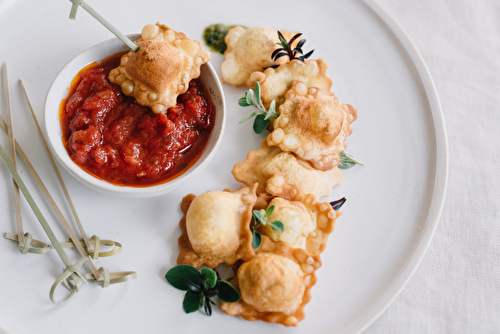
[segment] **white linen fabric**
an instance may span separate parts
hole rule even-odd
[[[500,333],[500,97],[500,0],[378,0],[407,33],[419,50],[429,69],[435,83],[441,102],[445,120],[449,149],[449,175],[446,199],[439,226],[429,249],[422,263],[401,294],[388,308],[364,333]]]

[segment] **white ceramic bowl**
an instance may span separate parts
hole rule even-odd
[[[52,83],[46,98],[44,112],[45,129],[47,138],[52,151],[68,172],[84,184],[103,193],[116,196],[140,198],[158,196],[173,190],[186,182],[207,165],[217,150],[224,132],[225,122],[225,99],[220,81],[214,69],[209,63],[202,65],[200,79],[204,85],[216,109],[215,122],[208,142],[201,156],[196,163],[181,175],[168,182],[147,187],[138,187],[118,186],[94,177],[86,172],[73,162],[69,156],[62,142],[62,132],[60,127],[59,116],[60,104],[63,99],[67,98],[68,90],[75,75],[83,68],[93,62],[102,60],[111,55],[127,50],[126,46],[119,40],[115,38],[100,43],[84,51],[71,60],[60,72]],[[132,40],[136,40],[140,38],[139,34],[127,36]]]

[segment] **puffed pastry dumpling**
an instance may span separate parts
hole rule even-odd
[[[296,326],[298,322],[305,318],[304,306],[311,300],[310,288],[316,283],[315,271],[322,265],[319,256],[312,256],[301,249],[293,249],[287,243],[270,241],[266,236],[262,236],[262,243],[256,251],[256,256],[249,261],[243,263],[237,271],[237,275],[229,282],[240,291],[241,299],[235,303],[221,302],[221,310],[230,315],[239,315],[248,321],[261,320],[273,323],[278,323],[288,326]]]
[[[185,34],[173,30],[167,26],[158,23],[155,25],[149,24],[142,29],[142,38],[135,42],[140,48],[137,53],[131,51],[123,56],[119,66],[111,71],[109,75],[110,81],[121,86],[122,92],[126,95],[134,97],[139,104],[149,107],[156,113],[162,113],[176,105],[178,95],[185,93],[189,87],[189,81],[200,76],[200,67],[210,59],[210,53],[202,48],[199,42],[188,38]]]
[[[204,263],[212,269],[222,263],[233,265],[238,259],[249,260],[255,255],[252,245],[252,232],[250,228],[250,222],[252,218],[252,210],[257,198],[255,191],[257,184],[251,187],[243,186],[237,191],[233,192],[229,190],[221,191],[209,191],[197,197],[191,193],[182,199],[181,208],[184,214],[180,222],[182,233],[178,240],[180,251],[177,261],[178,264],[187,264],[200,268]]]
[[[293,153],[287,152],[282,152],[278,147],[268,146],[266,140],[264,139],[259,150],[250,151],[245,161],[236,164],[231,171],[236,180],[249,185],[259,183],[256,193],[261,193],[265,191],[266,183],[272,176],[277,175],[283,176],[287,184],[295,185],[302,193],[313,194],[318,198],[330,195],[333,186],[342,183],[345,175],[336,168],[326,171],[317,170],[311,167],[309,163],[298,158]]]
[[[332,85],[332,81],[326,74],[328,66],[322,59],[314,60],[306,60],[303,62],[297,59],[295,59],[285,64],[281,65],[275,69],[269,68],[263,71],[257,71],[251,74],[250,78],[247,83],[248,87],[254,88],[255,82],[259,81],[261,88],[261,98],[265,107],[269,108],[271,102],[275,99],[277,107],[284,102],[284,94],[291,86],[293,80],[301,81],[308,87],[318,87],[326,91],[330,91]]]
[[[221,68],[222,76],[222,81],[237,87],[246,84],[251,74],[255,71],[260,71],[269,66],[277,64],[282,64],[288,61],[288,57],[281,57],[275,62],[271,57],[273,52],[280,47],[275,43],[279,42],[277,31],[267,27],[262,27],[244,28],[240,26],[230,29],[225,38],[227,49],[224,54],[225,60],[222,64]],[[280,30],[287,41],[295,34],[285,30]]]
[[[318,170],[329,170],[339,165],[339,154],[346,149],[346,137],[352,133],[351,123],[357,118],[357,111],[350,105],[341,103],[337,97],[329,91],[324,91],[318,87],[308,88],[303,82],[293,80],[291,88],[284,94],[285,102],[279,107],[280,115],[273,123],[273,132],[266,137],[268,145],[277,146],[283,151],[289,151],[294,153],[302,159],[310,162]]]
[[[286,184],[285,179],[281,176],[276,175],[267,182],[266,190],[273,196],[280,196],[274,198],[269,202],[268,207],[274,204],[274,209],[272,214],[268,220],[273,221],[277,220],[282,222],[284,226],[283,233],[274,230],[268,225],[260,227],[260,233],[267,235],[272,241],[282,241],[287,242],[292,248],[301,248],[313,255],[320,255],[326,248],[328,236],[333,232],[336,220],[342,213],[335,211],[328,202],[319,202],[313,194],[304,194],[295,186]]]

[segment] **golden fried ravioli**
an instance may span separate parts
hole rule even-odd
[[[342,183],[345,175],[336,168],[327,171],[315,170],[309,163],[298,158],[293,153],[287,152],[282,152],[278,147],[268,146],[266,140],[263,140],[259,150],[250,151],[245,161],[236,164],[232,169],[232,173],[236,180],[248,185],[252,185],[259,182],[257,193],[261,193],[265,191],[265,187],[268,180],[275,175],[279,175],[283,176],[287,184],[294,185],[298,187],[302,193],[313,194],[318,198],[330,195],[333,186]]]
[[[142,29],[142,38],[135,42],[140,48],[136,54],[133,50],[122,56],[120,65],[109,73],[109,80],[121,86],[122,92],[126,95],[134,97],[139,104],[150,107],[156,113],[162,113],[176,105],[177,96],[187,91],[191,79],[198,78],[200,74],[200,67],[210,59],[210,53],[202,48],[199,42],[188,38],[183,33],[174,31],[167,26],[158,23],[155,25],[149,24]]]
[[[306,60],[303,62],[297,59],[295,59],[274,69],[272,67],[262,71],[253,72],[247,82],[248,87],[254,88],[255,82],[259,81],[261,88],[261,95],[264,107],[268,108],[274,99],[278,107],[284,102],[284,94],[291,86],[294,80],[303,82],[308,87],[318,87],[326,91],[330,91],[332,85],[332,81],[326,74],[328,66],[322,59],[314,60]]]
[[[273,196],[279,196],[272,199],[267,207],[274,205],[274,209],[273,214],[269,217],[269,221],[273,221],[277,220],[282,222],[284,226],[283,234],[273,230],[266,225],[264,228],[261,227],[260,231],[274,241],[282,241],[287,242],[292,248],[301,248],[313,255],[319,255],[326,249],[328,236],[334,231],[336,219],[341,215],[341,212],[336,212],[328,202],[319,202],[313,194],[304,194],[296,186],[287,184],[282,176],[276,175],[269,179],[267,183],[266,191]],[[262,201],[258,204],[262,207]]]
[[[280,46],[276,44],[280,41],[276,30],[266,27],[243,28],[239,26],[230,29],[225,38],[227,49],[224,54],[225,60],[222,64],[221,68],[222,74],[222,81],[237,87],[246,84],[251,74],[255,71],[260,71],[269,66],[276,64],[282,64],[288,61],[288,57],[281,57],[275,62],[271,57],[272,53]],[[287,40],[295,34],[285,30],[279,32],[281,32]]]
[[[304,306],[311,300],[310,288],[316,283],[315,271],[321,266],[321,261],[318,256],[312,256],[301,249],[294,249],[284,242],[273,242],[263,235],[261,245],[256,251],[256,256],[239,267],[235,278],[230,283],[240,291],[241,297],[240,301],[233,303],[221,302],[221,310],[230,315],[239,315],[247,320],[261,320],[273,323],[280,323],[286,326],[296,326],[298,322],[305,318]]]
[[[283,151],[293,152],[301,159],[309,161],[318,170],[329,170],[339,165],[339,155],[346,147],[346,137],[352,133],[351,123],[357,118],[357,111],[350,105],[341,103],[337,97],[329,91],[324,91],[318,87],[309,88],[303,83],[299,81],[293,81],[291,87],[285,94],[285,102],[279,107],[280,115],[273,123],[274,130],[267,137],[268,146],[277,146]]]
[[[191,194],[184,197],[181,206],[184,216],[180,222],[182,233],[179,239],[180,253],[177,260],[177,264],[188,264],[199,268],[204,264],[212,268],[224,263],[231,265],[240,259],[247,260],[254,256],[254,251],[252,247],[252,233],[250,229],[250,223],[252,216],[252,209],[257,199],[255,192],[256,185],[251,187],[243,186],[236,192],[227,191],[209,191],[197,197]]]

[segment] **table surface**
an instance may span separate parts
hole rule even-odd
[[[500,22],[500,2],[489,0],[470,1],[460,0],[377,0],[402,27],[418,48],[432,76],[439,95],[446,124],[449,149],[449,177],[446,199],[439,226],[425,258],[401,294],[373,324],[364,333],[489,333],[498,332],[500,325],[500,229],[497,224],[500,217],[500,178],[495,168],[500,159],[498,128],[500,124],[500,42]],[[8,4],[10,0],[3,0],[3,4]]]
[[[446,124],[449,149],[449,175],[446,199],[440,222],[432,243],[422,263],[399,297],[389,306],[385,313],[368,328],[364,333],[497,333],[500,329],[500,229],[500,179],[497,168],[500,157],[499,143],[500,105],[500,28],[499,24],[500,2],[488,0],[470,1],[458,0],[378,0],[403,28],[418,48],[430,71],[439,95]]]

